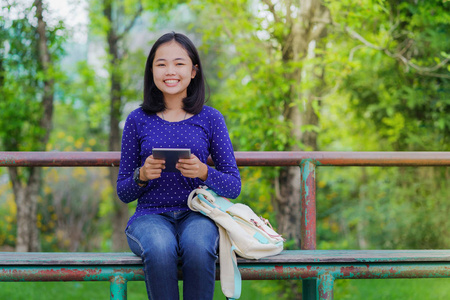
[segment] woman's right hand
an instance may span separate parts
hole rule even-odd
[[[161,175],[162,169],[166,168],[165,167],[165,160],[158,159],[154,159],[152,154],[151,156],[147,157],[143,166],[141,167],[140,172],[140,178],[141,180],[146,181],[159,178]]]

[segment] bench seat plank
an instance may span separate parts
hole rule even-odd
[[[24,266],[47,265],[124,265],[142,265],[142,260],[131,252],[105,253],[83,252],[65,253],[67,252],[54,252],[56,253],[48,252],[0,252],[0,265],[19,265]]]
[[[450,250],[289,250],[283,252],[276,256],[259,259],[259,263],[376,263],[399,262],[450,262]],[[241,263],[248,262],[242,260]]]
[[[427,262],[450,262],[450,250],[290,250],[286,250],[278,255],[257,260],[238,259],[238,264],[280,264],[299,263],[303,264],[328,263],[356,263]],[[140,258],[130,252],[116,253],[85,253],[81,252],[73,253],[52,253],[48,252],[30,253],[6,252],[0,252],[0,265],[17,266],[54,265],[141,265],[142,263]]]

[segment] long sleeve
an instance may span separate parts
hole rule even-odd
[[[121,155],[119,171],[117,182],[117,193],[120,200],[126,203],[132,202],[137,199],[153,186],[151,181],[146,187],[141,187],[133,181],[133,174],[135,169],[141,166],[140,147],[139,139],[135,122],[131,116],[129,116],[126,121],[123,132],[121,150]]]
[[[221,196],[234,199],[239,196],[241,189],[241,180],[238,168],[237,167],[233,148],[223,116],[219,113],[217,113],[214,124],[212,128],[212,135],[210,143],[210,150],[212,159],[215,165],[215,169],[211,167],[208,167],[208,177],[205,184]]]

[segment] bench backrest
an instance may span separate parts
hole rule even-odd
[[[318,151],[312,152],[289,151],[263,152],[235,152],[237,164],[241,166],[299,166],[301,174],[301,186],[302,190],[301,199],[301,250],[316,250],[316,176],[315,172],[317,167],[334,166],[450,166],[450,152],[322,152]],[[0,152],[0,167],[43,167],[71,167],[78,166],[93,167],[118,167],[120,162],[120,152]],[[207,163],[213,164],[210,158]]]

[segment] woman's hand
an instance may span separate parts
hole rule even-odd
[[[140,178],[141,180],[146,181],[159,178],[161,175],[162,169],[166,168],[165,167],[165,161],[160,159],[154,159],[152,154],[151,156],[147,157],[147,158],[143,166],[141,167],[140,172]]]
[[[179,159],[178,164],[177,162],[176,168],[181,171],[182,175],[189,178],[197,178],[197,177],[204,181],[206,181],[206,180],[208,176],[208,169],[207,165],[203,163],[193,154],[191,154],[191,158],[187,159]]]

